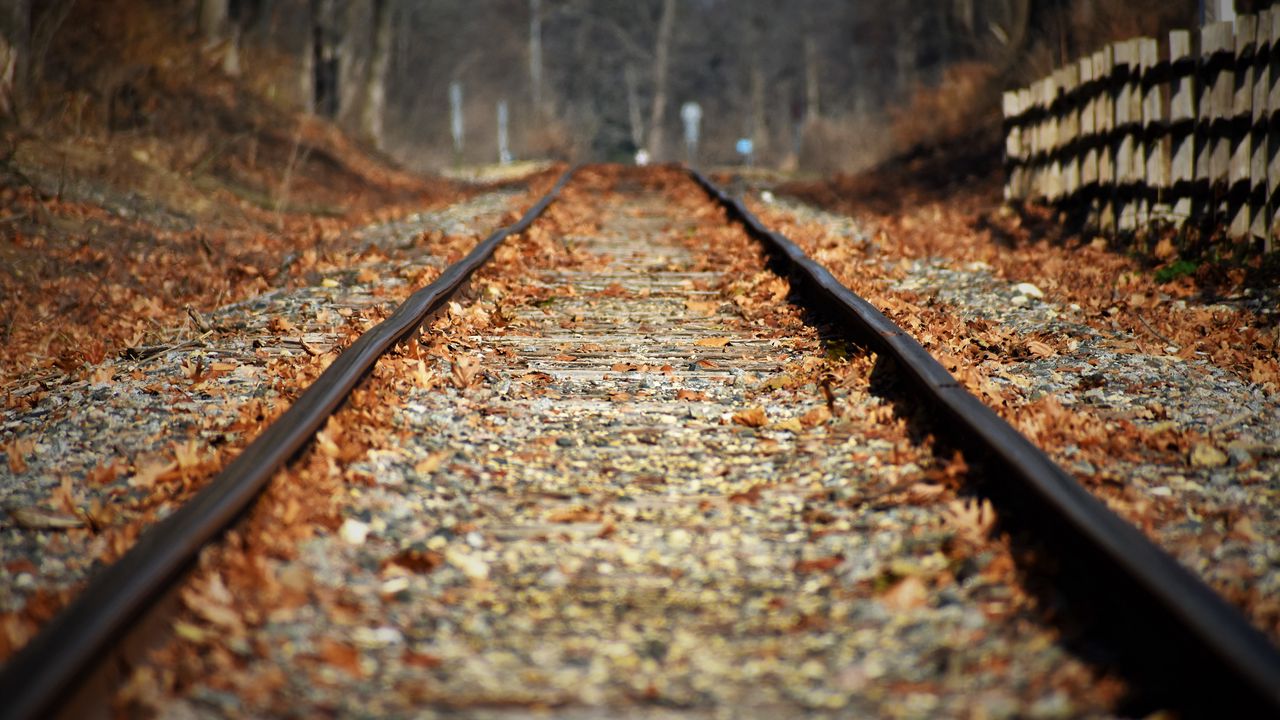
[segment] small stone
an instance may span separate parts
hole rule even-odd
[[[344,521],[339,530],[339,537],[345,542],[350,545],[357,546],[362,545],[366,540],[370,530],[370,526],[366,523],[353,519],[349,518]]]
[[[489,577],[489,566],[480,558],[456,548],[451,548],[445,552],[445,558],[447,562],[455,567],[471,580],[483,580]]]
[[[1205,443],[1200,443],[1193,447],[1190,454],[1190,463],[1196,467],[1206,467],[1210,468],[1224,466],[1228,461],[1228,456],[1215,446]]]
[[[1024,282],[1015,285],[1014,289],[1018,294],[1026,297],[1039,299],[1044,297],[1043,293],[1035,284]]]
[[[1253,461],[1252,455],[1246,448],[1240,447],[1230,447],[1228,450],[1228,455],[1231,465],[1236,466],[1241,466],[1249,464]]]

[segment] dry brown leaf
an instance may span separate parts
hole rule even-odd
[[[466,389],[474,384],[481,369],[480,360],[474,356],[460,355],[452,362],[451,377],[453,384],[459,389]]]
[[[926,504],[937,500],[946,490],[946,486],[930,483],[915,483],[907,489],[908,501],[914,504]]]
[[[162,459],[153,459],[137,469],[133,477],[129,479],[128,484],[132,487],[149,487],[166,478],[177,471],[179,464],[175,461],[170,461]]]
[[[79,528],[86,526],[86,520],[81,516],[38,507],[9,507],[5,510],[19,528],[38,530],[65,529]]]
[[[718,348],[727,346],[731,342],[732,338],[728,337],[708,337],[696,340],[694,344],[700,347],[705,347]]]
[[[359,662],[360,654],[356,647],[326,638],[320,641],[318,654],[320,659],[327,664],[357,677],[363,677]]]
[[[768,429],[774,430],[787,431],[794,433],[799,433],[803,431],[804,427],[801,421],[796,418],[788,418],[768,424]]]
[[[550,513],[547,517],[547,522],[562,523],[595,522],[600,520],[602,515],[599,511],[585,506],[575,506],[570,508],[564,509]]]
[[[712,315],[716,312],[720,305],[720,301],[708,301],[686,300],[684,304],[686,309],[691,312],[705,317]]]
[[[763,408],[758,407],[755,407],[735,413],[732,417],[732,421],[736,424],[742,425],[747,427],[758,428],[765,426],[768,422],[768,418]]]
[[[921,578],[913,575],[902,579],[896,583],[880,596],[881,601],[891,609],[901,611],[916,609],[926,605],[928,598],[928,590]]]
[[[1029,352],[1037,357],[1046,358],[1056,355],[1056,351],[1052,347],[1045,343],[1033,340],[1026,343],[1026,347]]]
[[[826,407],[819,406],[803,414],[800,418],[800,423],[805,427],[813,427],[831,419],[831,411]]]
[[[798,561],[794,567],[794,571],[798,574],[803,574],[819,572],[829,572],[839,566],[845,560],[842,555],[837,554],[820,558]]]
[[[983,498],[979,501],[970,499],[952,501],[943,514],[943,519],[956,530],[958,534],[976,542],[985,541],[994,527],[996,519],[994,508],[988,499]]]

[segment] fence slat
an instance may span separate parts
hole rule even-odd
[[[1096,204],[1096,226],[1099,231],[1109,233],[1115,229],[1115,202],[1114,193],[1115,173],[1114,150],[1111,144],[1111,138],[1115,127],[1114,118],[1115,91],[1112,85],[1114,64],[1114,46],[1108,45],[1094,54],[1093,59],[1094,78],[1100,82],[1100,89],[1096,97],[1095,112],[1096,130],[1099,136],[1098,151],[1098,200]]]
[[[1021,142],[1021,127],[1020,120],[1021,110],[1019,106],[1017,91],[1007,91],[1002,94],[1002,109],[1005,125],[1005,172],[1004,199],[1008,201],[1022,199],[1016,194],[1017,182],[1017,176],[1021,169],[1020,165],[1023,161]]]
[[[1224,126],[1231,108],[1233,87],[1231,73],[1227,66],[1229,52],[1233,57],[1234,45],[1232,35],[1233,26],[1229,21],[1207,25],[1200,30],[1201,50],[1199,60],[1200,78],[1197,120],[1198,150],[1195,167],[1196,215],[1207,220],[1215,220],[1220,214],[1220,200],[1224,199],[1229,170],[1230,140]]]
[[[1249,233],[1250,237],[1266,240],[1271,222],[1271,212],[1267,200],[1267,150],[1268,144],[1267,121],[1268,94],[1271,82],[1269,64],[1273,46],[1271,34],[1272,22],[1272,10],[1264,10],[1259,13],[1257,21],[1256,48],[1253,66],[1254,75],[1251,96],[1250,141],[1250,182],[1247,201],[1249,205],[1251,218]]]
[[[1113,86],[1115,95],[1113,149],[1115,165],[1115,182],[1113,195],[1115,199],[1118,230],[1122,233],[1132,233],[1137,227],[1137,209],[1135,189],[1139,178],[1135,165],[1140,166],[1140,150],[1138,146],[1138,129],[1141,116],[1141,100],[1138,82],[1136,43],[1131,40],[1114,44]]]
[[[1080,116],[1079,101],[1076,94],[1080,84],[1079,64],[1072,63],[1062,69],[1059,81],[1060,91],[1065,99],[1059,126],[1059,142],[1062,155],[1062,172],[1064,197],[1069,200],[1074,198],[1080,190],[1081,184],[1079,143],[1080,139]]]
[[[1231,111],[1226,127],[1230,148],[1227,196],[1229,225],[1228,232],[1231,238],[1243,238],[1248,234],[1252,223],[1249,200],[1250,190],[1252,108],[1257,17],[1252,15],[1240,15],[1235,21],[1233,84]]]
[[[1098,155],[1096,139],[1097,128],[1096,121],[1096,85],[1094,81],[1092,57],[1080,58],[1077,64],[1080,75],[1082,90],[1080,101],[1079,130],[1083,152],[1081,160],[1081,183],[1082,197],[1086,204],[1091,204],[1097,192],[1098,176]]]
[[[1169,154],[1166,140],[1169,134],[1165,127],[1165,101],[1164,84],[1159,74],[1159,44],[1154,38],[1140,38],[1139,43],[1139,62],[1142,79],[1142,121],[1145,132],[1143,140],[1145,166],[1143,170],[1144,190],[1139,206],[1139,223],[1146,224],[1158,219],[1167,212],[1164,206],[1168,199],[1166,195],[1169,185]]]
[[[1174,199],[1173,213],[1177,224],[1181,224],[1189,218],[1194,210],[1195,166],[1197,155],[1196,113],[1196,79],[1191,48],[1191,37],[1188,31],[1176,30],[1169,33],[1171,76],[1170,136],[1171,142],[1171,182]]]
[[[1264,242],[1264,251],[1269,252],[1277,249],[1275,240],[1274,215],[1280,207],[1280,11],[1272,11],[1270,26],[1271,50],[1268,60],[1269,76],[1267,107],[1267,204],[1273,214],[1273,218],[1267,230]]]

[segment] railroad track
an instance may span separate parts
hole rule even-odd
[[[133,653],[114,690],[117,710],[181,707],[205,714],[401,714],[426,707],[481,716],[557,707],[566,717],[627,714],[701,716],[729,707],[769,716],[828,712],[924,715],[984,711],[1106,713],[1128,702],[1205,714],[1230,709],[1263,714],[1280,710],[1280,655],[1235,610],[1103,505],[966,391],[911,338],[700,174],[590,167],[566,176],[517,223],[493,235],[343,352],[321,378],[202,492],[153,528],[6,664],[0,677],[3,717],[45,716],[120,660],[120,643],[148,614],[160,618],[149,656]],[[1056,608],[1018,579],[1025,547],[1042,562],[1021,566],[1069,600]],[[1060,638],[1073,634],[1106,655],[1100,669]],[[1013,544],[992,533],[990,501]]]

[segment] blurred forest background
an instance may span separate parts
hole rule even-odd
[[[757,165],[825,173],[853,171],[895,154],[957,142],[988,149],[999,163],[999,91],[1027,82],[1111,40],[1199,26],[1200,4],[1195,0],[786,0],[111,0],[0,0],[0,112],[20,128],[91,134],[160,132],[173,119],[165,108],[181,101],[183,83],[219,76],[286,112],[302,111],[331,120],[361,142],[416,170],[498,161],[498,106],[508,108],[510,151],[516,159],[629,160],[642,147],[656,160],[686,159],[680,106],[697,101],[703,110],[696,162],[710,166],[741,162],[734,143],[749,137]],[[457,143],[451,131],[450,85],[460,93],[463,123]]]

